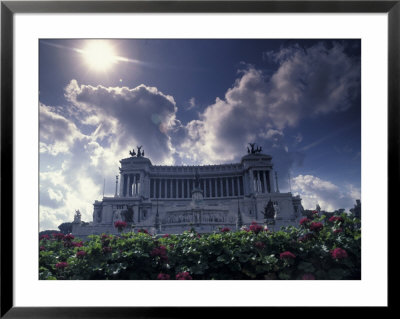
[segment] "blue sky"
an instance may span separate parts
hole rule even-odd
[[[350,208],[361,195],[361,103],[360,98],[361,40],[303,40],[299,39],[271,40],[65,40],[42,39],[39,43],[40,176],[40,229],[55,229],[62,221],[72,221],[74,209],[80,209],[84,220],[91,221],[93,201],[102,197],[104,180],[106,195],[113,195],[120,159],[129,156],[128,150],[142,144],[146,156],[155,164],[180,165],[234,163],[245,155],[247,142],[255,142],[263,147],[264,152],[271,155],[278,174],[280,190],[301,194],[304,208],[314,208],[318,202],[322,209]]]

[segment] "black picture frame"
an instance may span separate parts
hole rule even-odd
[[[158,317],[169,318],[186,317],[190,314],[200,315],[211,312],[216,315],[222,315],[226,310],[222,308],[206,308],[193,310],[192,308],[159,308],[125,307],[121,308],[107,307],[71,307],[61,308],[36,307],[32,308],[14,307],[13,298],[13,244],[12,240],[13,236],[13,133],[13,16],[17,13],[90,13],[149,12],[172,13],[204,12],[209,13],[235,12],[302,13],[388,13],[388,19],[388,144],[388,207],[393,209],[399,182],[399,144],[400,140],[398,123],[399,117],[400,91],[400,1],[278,1],[1,1],[1,195],[0,199],[1,207],[1,282],[1,317],[8,318],[129,318]],[[291,307],[292,311],[299,315],[308,309]],[[236,314],[249,311],[242,307]],[[391,303],[389,297],[388,306],[383,309],[390,309]],[[388,234],[393,234],[388,225]],[[387,222],[393,228],[395,223]],[[391,241],[388,236],[388,248]]]

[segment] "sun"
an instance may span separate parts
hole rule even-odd
[[[104,40],[89,40],[86,45],[81,51],[87,64],[92,70],[102,72],[109,70],[112,66],[114,64],[118,62],[118,57],[112,46],[108,41]]]

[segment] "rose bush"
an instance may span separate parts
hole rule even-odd
[[[163,280],[167,279],[178,280],[247,279],[334,280],[341,279],[352,280],[361,278],[361,237],[360,220],[343,213],[339,218],[328,220],[323,216],[316,215],[312,221],[315,225],[310,229],[311,221],[303,221],[299,227],[285,227],[278,231],[263,231],[263,227],[255,223],[238,231],[217,231],[213,233],[200,235],[192,230],[179,235],[167,235],[153,236],[146,231],[122,233],[118,236],[110,235],[92,235],[88,241],[82,241],[69,235],[40,238],[38,247],[39,259],[39,279],[82,279],[99,280],[104,279]]]

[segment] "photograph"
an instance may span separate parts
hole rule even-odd
[[[38,38],[38,45],[39,185],[38,230],[38,280],[361,280],[361,92],[362,38]]]

